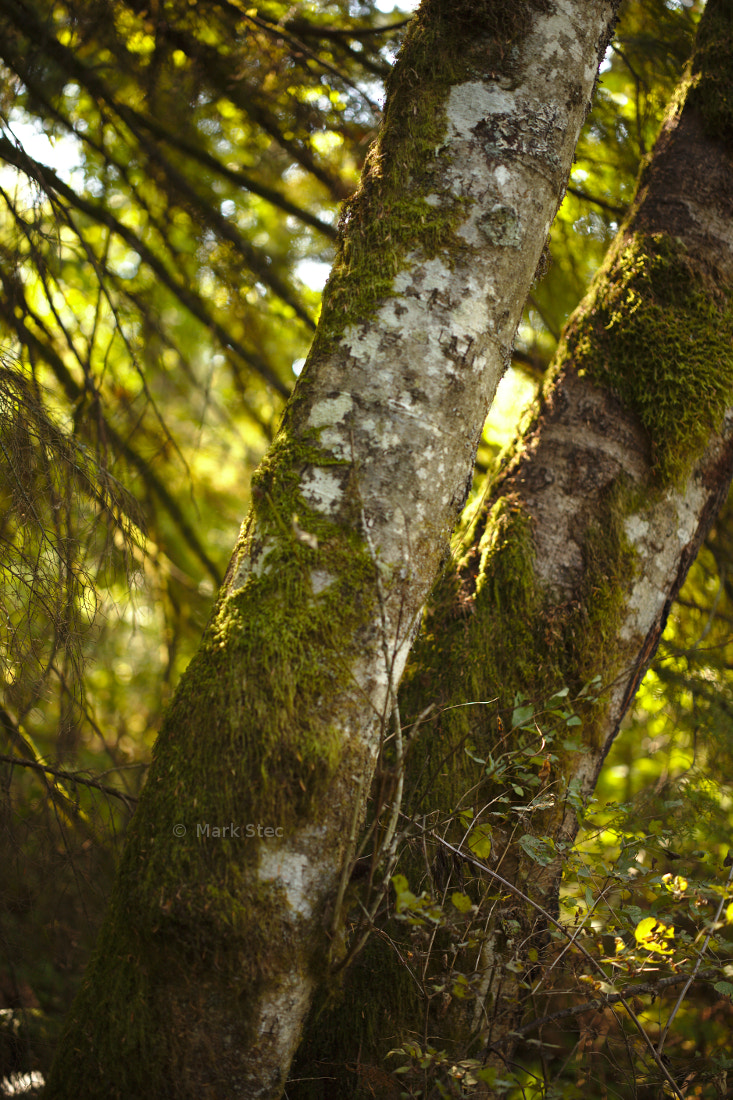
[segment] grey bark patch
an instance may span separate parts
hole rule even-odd
[[[490,210],[479,218],[477,222],[478,229],[485,237],[496,245],[517,248],[521,247],[522,235],[521,222],[517,210],[511,205],[495,204]]]

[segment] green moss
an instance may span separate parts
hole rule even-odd
[[[253,512],[241,535],[239,550],[245,551],[255,536],[267,550],[237,588],[222,591],[196,657],[184,675],[157,742],[149,777],[128,835],[113,903],[102,937],[60,1047],[49,1096],[65,1098],[65,1079],[79,1083],[68,1059],[90,1062],[88,1091],[74,1096],[167,1096],[172,1067],[180,1064],[200,1028],[235,1028],[237,1044],[251,1050],[256,1035],[248,1032],[251,1010],[272,978],[271,967],[309,969],[322,956],[324,932],[319,920],[305,927],[292,913],[281,887],[257,878],[258,850],[263,841],[246,833],[247,824],[278,829],[285,836],[314,814],[329,787],[341,758],[343,736],[331,713],[353,689],[352,670],[360,628],[373,617],[375,565],[360,535],[360,507],[351,469],[318,448],[317,433],[304,441],[294,440],[287,417],[277,443],[253,479]],[[304,464],[344,467],[346,502],[339,524],[308,507],[299,490]],[[226,839],[199,834],[198,825],[238,830]],[[202,1048],[191,1090],[211,1071]],[[220,1070],[214,1095],[227,1095],[226,1066]],[[121,1043],[132,1053],[123,1070],[115,1069]],[[313,589],[313,573],[334,578],[317,594]],[[180,1032],[171,1027],[170,1013],[181,1013]],[[173,831],[185,825],[184,837]]]
[[[414,250],[427,259],[442,254],[449,258],[456,248],[465,253],[470,249],[465,240],[454,241],[455,230],[466,218],[466,200],[453,194],[445,180],[448,153],[443,150],[447,127],[445,107],[451,86],[464,80],[495,78],[499,70],[506,79],[518,57],[517,45],[529,29],[536,11],[550,10],[549,0],[458,0],[430,0],[422,5],[411,23],[401,54],[388,80],[386,110],[379,137],[369,153],[358,191],[344,206],[335,261],[324,295],[323,313],[309,359],[328,349],[351,323],[362,321],[373,313],[379,302],[393,294],[393,280]],[[516,234],[505,213],[500,225],[490,227],[500,232],[503,243],[512,244]]]
[[[624,519],[633,513],[632,497],[621,480],[615,484],[608,493],[602,515],[592,522],[587,530],[583,548],[584,564],[583,582],[576,608],[569,618],[566,639],[571,666],[574,670],[577,683],[585,684],[600,674],[605,684],[616,674],[630,656],[619,637],[620,626],[626,614],[629,589],[637,571],[636,553],[628,539],[624,527]]]
[[[483,531],[477,545],[475,526],[466,529],[465,553],[435,591],[403,685],[401,705],[406,722],[431,700],[437,704],[438,715],[415,740],[409,760],[412,779],[411,810],[452,810],[476,779],[476,768],[464,750],[469,745],[480,757],[494,751],[498,740],[497,715],[504,730],[510,729],[514,698],[519,693],[540,708],[564,685],[575,692],[600,672],[606,679],[628,657],[617,638],[634,569],[634,555],[623,530],[623,519],[631,502],[622,487],[616,487],[605,499],[602,518],[587,531],[584,547],[583,591],[575,602],[559,605],[536,582],[534,563],[535,553],[531,522],[516,499],[504,496],[495,501],[481,521]],[[603,715],[597,707],[586,715],[585,737],[590,741]],[[551,733],[555,719],[550,716],[542,731]],[[471,706],[461,705],[484,700],[491,705]],[[433,766],[425,769],[426,754]]]
[[[394,1046],[406,1021],[417,1019],[423,1007],[413,977],[404,965],[404,952],[410,948],[403,943],[404,928],[395,927],[393,923],[388,929],[393,944],[387,945],[383,939],[372,938],[336,987],[321,987],[316,997],[291,1073],[287,1088],[288,1100],[331,1100],[342,1096],[354,1100],[372,1100],[376,1096],[396,1096],[396,1079],[390,1076],[386,1055]],[[403,955],[402,960],[394,949],[398,945]]]
[[[353,512],[338,524],[309,508],[298,491],[304,462],[332,465],[313,440],[296,444],[285,430],[253,480],[254,510],[241,539],[245,550],[254,530],[267,551],[238,588],[220,597],[197,654],[183,678],[155,748],[154,762],[135,825],[140,849],[125,858],[141,861],[131,887],[141,911],[159,919],[163,897],[182,916],[205,928],[213,919],[233,928],[246,925],[252,914],[249,904],[239,910],[252,886],[240,880],[240,866],[260,842],[243,836],[210,844],[189,836],[196,823],[246,826],[248,822],[282,830],[284,836],[312,815],[331,782],[341,758],[342,736],[330,713],[352,687],[351,673],[359,629],[371,616],[374,597],[374,562],[359,533],[359,504],[354,493]],[[171,830],[178,821],[189,827],[186,843],[171,843]],[[312,586],[312,573],[334,578],[316,596]],[[293,516],[310,541],[303,541],[293,528]]]
[[[713,138],[732,141],[733,135],[733,0],[709,0],[702,15],[698,29],[692,64],[693,83],[688,98],[702,113],[708,133]]]
[[[108,920],[101,935],[84,984],[71,1009],[44,1095],[62,1100],[95,1100],[102,1095],[112,1100],[149,1097],[159,1100],[199,1100],[203,1079],[210,1095],[217,1097],[243,1095],[233,1087],[241,1074],[238,1055],[241,1047],[252,1042],[251,1011],[264,980],[241,966],[247,939],[233,932],[213,938],[202,934],[200,946],[193,946],[188,938],[176,936],[174,928],[160,928],[154,937],[140,936],[133,915],[120,893],[113,900],[114,921]],[[217,1034],[217,1058],[211,1060],[209,1034]],[[265,937],[251,946],[268,951]]]
[[[711,431],[719,428],[733,392],[733,308],[729,291],[715,274],[692,262],[681,242],[660,235],[648,236],[636,235],[613,249],[584,303],[568,327],[557,361],[575,360],[581,374],[612,390],[638,417],[649,436],[657,481],[680,483],[704,447]]]
[[[558,688],[568,685],[574,693],[596,674],[610,676],[629,659],[617,635],[634,569],[634,554],[625,537],[623,519],[633,501],[620,486],[605,498],[603,519],[589,529],[584,549],[585,566],[582,599],[561,606],[536,582],[533,525],[517,498],[506,494],[488,501],[481,514],[466,525],[451,567],[435,590],[399,696],[405,725],[431,701],[435,706],[435,717],[425,722],[412,738],[408,754],[405,799],[405,812],[445,823],[457,809],[476,811],[505,792],[474,760],[537,744],[537,731],[509,733],[516,692],[537,705],[540,725],[545,735],[557,734],[553,745],[555,783],[563,774],[570,751],[562,746],[569,733],[562,718],[539,710]],[[411,949],[400,926],[392,922],[384,940],[375,940],[356,974],[346,974],[349,1002],[362,1006],[357,993],[363,986],[371,992],[361,1020],[339,1012],[338,1004],[326,1014],[325,1031],[319,1034],[320,1020],[315,1020],[295,1076],[321,1075],[325,1066],[345,1062],[358,1034],[362,1061],[378,1065],[385,1052],[385,1031],[372,1016],[373,992],[391,972],[393,954],[386,941],[399,942],[403,957]],[[396,995],[390,1002],[401,1030],[388,1031],[387,1048],[410,1032],[421,1041],[425,1027],[441,1036],[440,1046],[449,1046],[454,1039],[465,1056],[466,1022],[459,1002],[440,1021],[429,1017],[441,1002],[430,1005],[407,986],[407,1002]],[[431,890],[421,843],[404,854],[399,868],[419,890]],[[602,718],[602,706],[589,703],[581,708],[584,739],[590,742]],[[522,876],[515,865],[522,857],[518,848],[502,864],[502,874]],[[503,827],[513,828],[517,820],[506,805],[506,821],[483,817],[500,834]],[[433,945],[438,972],[442,952],[451,948],[441,932]],[[532,818],[534,828],[553,830],[548,814]],[[327,1095],[357,1095],[352,1074],[341,1090]],[[465,839],[465,824],[454,820],[455,840]],[[294,1096],[322,1096],[315,1086]],[[555,814],[563,815],[565,803],[559,797]],[[518,456],[509,451],[504,462],[511,466]],[[465,963],[469,973],[476,957],[470,953]],[[474,892],[467,879],[465,891]]]

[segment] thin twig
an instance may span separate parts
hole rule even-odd
[[[357,899],[366,919],[366,928],[360,937],[354,942],[345,956],[334,968],[335,973],[346,968],[363,949],[374,929],[374,921],[377,913],[389,889],[392,877],[397,861],[397,834],[394,833],[394,844],[391,837],[389,853],[385,856],[388,847],[384,841],[379,846],[373,859],[373,865],[377,865],[384,860],[384,874],[377,894],[369,910]],[[419,725],[433,708],[432,704],[422,711],[410,728],[408,736],[413,734]],[[377,822],[375,818],[368,835],[373,831]],[[395,803],[399,815],[399,803]]]
[[[353,861],[359,817],[361,808],[361,790],[363,783],[363,777],[359,776],[357,782],[357,788],[355,793],[352,820],[338,891],[334,907],[331,932],[334,940],[336,936],[340,919],[344,895],[353,869]]]
[[[42,764],[36,761],[8,755],[0,754],[0,762],[21,766],[43,773],[49,774],[59,779],[81,784],[101,791],[119,799],[125,803],[137,803],[137,798],[119,790],[101,783],[99,781],[83,777],[80,773],[70,772]]]
[[[558,929],[563,936],[571,939],[569,931],[545,909],[508,880],[492,870],[483,862],[456,848],[437,834],[432,833],[434,839],[460,858],[471,864],[496,881],[533,908],[549,923]],[[683,1096],[674,1080],[669,1073],[648,1035],[624,994],[617,993],[618,1001],[622,1004],[646,1045],[657,1066],[676,1096],[683,1100]],[[595,971],[600,973],[605,982],[609,979],[600,963],[591,955],[581,943],[573,939],[573,944]]]
[[[691,984],[695,980],[711,938],[720,919],[723,907],[727,900],[730,886],[733,879],[733,862],[714,918],[710,925],[705,939],[692,972],[680,994],[676,1003],[662,1031],[657,1048],[658,1055],[661,1057],[668,1032],[675,1017],[678,1012]]]
[[[512,1034],[516,1036],[522,1036],[540,1028],[546,1024],[587,1012],[601,1009],[620,1002],[621,994],[615,993],[598,997],[586,1002],[581,1003],[535,1019],[524,1025],[513,1029]],[[687,980],[688,976],[683,974],[669,976],[654,983],[646,983],[626,989],[623,995],[627,997],[634,997],[647,994],[655,995],[672,986],[681,984]],[[696,980],[703,981],[717,976],[721,971],[711,970],[698,975]]]

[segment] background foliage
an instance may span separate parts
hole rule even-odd
[[[247,505],[251,471],[272,437],[312,334],[341,200],[350,194],[379,117],[381,90],[408,14],[369,1],[247,5],[236,0],[73,0],[3,0],[0,21],[0,809],[0,1078],[46,1065],[57,1025],[76,988],[105,903],[116,855],[169,693],[194,650]],[[665,639],[606,768],[567,875],[562,916],[579,926],[607,971],[657,980],[693,963],[727,880],[732,732],[733,517],[729,508],[720,517],[671,615]],[[487,424],[476,475],[488,469],[550,362],[562,324],[583,294],[630,201],[636,176],[688,57],[701,4],[676,0],[627,0],[579,146],[567,195],[552,229],[550,270],[530,296],[511,369]],[[505,1088],[529,1095],[658,1095],[629,1031],[608,1008],[569,1015],[541,1052],[528,1032],[523,1064]],[[666,1046],[691,1095],[724,1096],[733,973],[725,955],[730,934],[724,918],[702,968],[713,975],[689,990]],[[402,1086],[411,1095],[460,1086],[439,1054],[404,1047]],[[657,1035],[671,1003],[666,995],[637,1002],[646,1027]],[[585,978],[575,973],[572,986],[555,985],[546,1014],[572,1007]],[[666,952],[662,924],[677,928],[672,956]],[[587,973],[589,996],[602,979]],[[539,709],[547,700],[520,700]]]

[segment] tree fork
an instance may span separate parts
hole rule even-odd
[[[572,155],[614,19],[615,0],[426,1],[415,18],[389,83],[384,122],[357,193],[344,210],[335,263],[314,344],[275,443],[253,479],[253,502],[198,654],[184,676],[157,742],[149,778],[130,829],[108,918],[61,1042],[46,1091],[46,1098],[279,1097],[316,980],[331,952],[332,910],[354,814],[354,791],[367,791],[398,682],[423,608],[466,496],[483,421],[508,358],[522,307],[569,173]]]
[[[661,637],[669,610],[728,491],[733,463],[733,114],[730,109],[733,66],[729,0],[708,0],[691,65],[665,120],[651,160],[643,170],[632,209],[590,290],[566,327],[553,367],[526,429],[491,478],[484,501],[467,525],[453,564],[435,591],[400,694],[405,723],[432,702],[435,716],[422,725],[408,755],[407,810],[418,817],[432,811],[445,820],[476,785],[478,772],[464,748],[482,758],[523,745],[507,744],[491,708],[464,704],[497,698],[504,729],[508,730],[516,691],[541,707],[563,686],[574,695],[597,676],[605,688],[593,705],[583,705],[582,752],[551,748],[557,758],[543,783],[555,806],[526,816],[513,842],[496,827],[490,865],[551,913],[557,905],[561,860],[542,868],[517,843],[518,835],[549,836],[562,849],[576,838],[579,805],[592,794],[602,764]],[[452,1027],[457,1059],[490,1041],[508,1059],[525,1009],[520,991],[525,975],[504,967],[516,950],[497,923],[488,933],[480,970],[485,975],[480,1002],[439,1020],[424,1019],[427,1004],[393,1016],[394,1031],[446,1041]],[[334,1010],[343,1020],[320,1021],[297,1070],[334,1060],[357,1061],[346,1036],[359,1028],[340,1001]],[[388,970],[382,940],[353,981],[367,988]],[[524,944],[540,943],[544,924],[529,906],[521,915]],[[487,780],[470,802],[479,812],[493,796]],[[438,986],[447,979],[439,968],[426,979]],[[381,1052],[359,1047],[363,1060],[378,1059]],[[317,1095],[315,1091],[293,1087],[293,1096]]]

